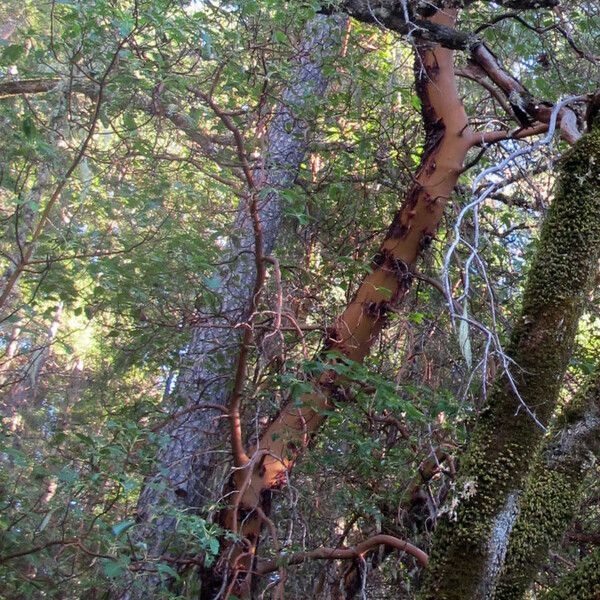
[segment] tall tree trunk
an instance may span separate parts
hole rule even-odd
[[[323,66],[338,52],[342,18],[317,15],[306,27],[300,50],[290,76],[290,81],[268,127],[264,167],[253,174],[258,187],[266,192],[258,201],[258,214],[262,231],[262,248],[256,249],[254,225],[246,202],[241,205],[223,261],[228,267],[220,273],[221,282],[218,292],[222,300],[217,315],[193,331],[186,358],[187,366],[180,374],[175,393],[177,400],[174,417],[166,431],[170,439],[157,456],[156,475],[146,481],[138,502],[138,520],[141,524],[134,537],[147,545],[146,562],[149,567],[164,554],[176,550],[169,545],[176,540],[176,510],[197,510],[208,502],[214,502],[224,468],[217,466],[228,462],[229,454],[223,442],[223,429],[220,425],[231,391],[232,374],[235,368],[241,336],[239,325],[247,321],[254,301],[253,294],[257,284],[256,253],[268,257],[273,250],[280,229],[283,212],[282,191],[293,186],[308,149],[308,134],[310,125],[306,117],[315,101],[325,93],[328,81]],[[121,596],[126,598],[151,597],[160,586],[160,578],[155,571]]]
[[[414,33],[417,55],[416,72],[417,92],[421,100],[426,133],[426,142],[421,164],[403,206],[396,215],[385,240],[371,265],[372,272],[366,276],[353,299],[332,329],[325,346],[333,368],[337,356],[361,362],[386,322],[386,314],[401,303],[410,285],[414,265],[420,253],[432,240],[448,199],[459,177],[467,151],[474,146],[513,137],[519,138],[545,131],[553,110],[551,104],[535,102],[518,80],[503,71],[495,56],[475,36],[454,30],[458,10],[451,8],[425,10],[429,17],[409,23],[398,2],[379,1],[374,12],[368,4],[352,0],[341,6],[359,19],[376,23],[397,31]],[[262,434],[257,445],[246,454],[242,453],[228,487],[230,506],[221,513],[220,523],[241,538],[234,546],[227,545],[221,553],[220,569],[214,570],[215,582],[204,591],[207,599],[226,581],[226,592],[246,597],[251,593],[253,567],[262,526],[268,521],[272,491],[283,486],[294,464],[333,406],[332,398],[344,399],[343,383],[331,368],[314,383],[315,391],[288,402]],[[540,124],[513,132],[501,131],[474,133],[471,129],[455,84],[452,49],[470,49],[472,58],[507,96],[528,98],[520,109]],[[569,142],[579,138],[574,111],[562,109],[557,115],[561,133]],[[438,41],[443,47],[431,45]]]
[[[526,284],[521,314],[512,334],[508,354],[514,362],[513,373],[520,400],[506,374],[497,381],[487,406],[482,412],[466,455],[461,465],[461,477],[456,487],[455,505],[438,521],[430,563],[420,598],[441,600],[487,598],[487,582],[492,580],[505,551],[506,531],[514,521],[516,503],[543,432],[521,405],[526,404],[544,425],[552,414],[571,353],[574,338],[592,278],[596,274],[600,244],[600,128],[596,126],[565,155],[560,166],[558,190],[543,226],[539,243]]]
[[[420,253],[432,241],[446,204],[459,177],[467,151],[481,140],[469,128],[466,114],[455,84],[453,51],[421,41],[417,42],[415,69],[418,93],[421,100],[426,133],[426,140],[420,168],[401,208],[396,214],[385,239],[371,266],[373,271],[364,279],[350,304],[338,319],[326,343],[326,351],[356,361],[362,361],[385,324],[387,313],[401,303],[407,292],[412,278],[411,272]],[[261,530],[270,509],[271,492],[285,484],[289,472],[314,433],[326,418],[325,411],[332,409],[332,396],[343,397],[342,384],[337,381],[333,371],[327,371],[315,384],[315,391],[302,397],[300,403],[295,399],[290,400],[263,433],[257,446],[251,449],[246,466],[236,471],[230,484],[232,490],[230,507],[221,514],[221,524],[241,537],[242,543],[224,550],[220,566],[223,572],[202,597],[211,598],[222,583],[221,576],[229,581],[229,591],[240,597],[248,597],[251,587],[251,571]],[[454,9],[435,14],[430,20],[434,24],[453,26],[457,14]]]
[[[327,352],[355,361],[362,361],[385,324],[387,312],[401,303],[409,288],[415,263],[419,255],[434,237],[446,203],[456,184],[467,152],[474,146],[511,137],[509,132],[497,131],[480,134],[472,131],[456,88],[452,48],[469,49],[472,57],[507,96],[526,95],[526,88],[502,69],[494,55],[476,37],[454,30],[458,10],[447,8],[417,22],[415,71],[417,92],[421,100],[426,134],[425,147],[420,166],[402,207],[395,216],[386,238],[371,264],[372,272],[366,276],[353,299],[332,329],[325,346]],[[258,444],[249,451],[229,483],[231,506],[221,514],[220,523],[241,538],[241,542],[224,550],[214,586],[221,586],[223,579],[229,582],[228,591],[240,596],[249,596],[252,584],[251,572],[262,527],[267,522],[272,491],[284,485],[294,464],[333,406],[332,398],[344,398],[343,384],[332,369],[324,373],[315,384],[314,392],[289,401],[262,434]],[[416,31],[395,2],[381,2],[376,14],[362,3],[351,0],[343,5],[353,16],[366,21],[373,21],[400,32]],[[572,111],[562,109],[558,117],[561,132],[568,141],[575,141],[579,136]],[[553,107],[530,100],[523,108],[534,119],[546,124],[550,119]],[[514,137],[524,137],[544,130],[543,125],[519,130]],[[214,588],[206,588],[206,599],[214,592]],[[440,42],[444,47],[434,45],[433,40]]]
[[[493,592],[493,600],[521,600],[546,558],[551,545],[559,541],[574,516],[581,497],[582,480],[592,464],[590,457],[600,458],[600,365],[588,384],[566,408],[560,419],[561,426],[553,427],[550,439],[536,463],[519,504],[519,512],[510,536],[505,560]]]

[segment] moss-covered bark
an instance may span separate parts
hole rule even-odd
[[[536,461],[520,504],[519,516],[512,531],[504,565],[499,577],[494,594],[494,600],[520,600],[543,563],[551,546],[560,539],[572,518],[579,502],[581,481],[590,455],[598,456],[600,452],[600,370],[598,370],[589,383],[561,418],[544,450]]]
[[[596,273],[600,240],[600,129],[597,125],[592,132],[584,136],[565,156],[560,165],[559,184],[555,199],[543,226],[537,250],[526,285],[521,316],[514,329],[508,351],[515,363],[513,374],[522,399],[542,423],[547,423],[554,409],[591,278]],[[511,496],[520,491],[542,436],[542,430],[521,406],[509,381],[504,375],[496,383],[487,406],[481,415],[461,468],[462,475],[457,486],[457,505],[440,519],[431,554],[431,560],[420,598],[442,600],[480,598],[489,558],[489,542],[493,524]]]
[[[598,600],[600,597],[600,550],[597,549],[580,563],[576,569],[564,577],[555,588],[541,596],[541,600]]]
[[[555,427],[552,436],[537,461],[520,504],[519,515],[512,532],[504,565],[493,596],[495,600],[520,600],[543,563],[552,544],[559,540],[572,518],[579,502],[581,481],[590,455],[598,456],[600,452],[600,370],[596,371],[589,384],[568,408]]]

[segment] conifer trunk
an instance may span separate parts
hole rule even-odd
[[[325,93],[328,82],[324,66],[339,50],[340,17],[317,15],[306,27],[300,50],[291,72],[290,81],[275,109],[267,134],[264,167],[253,174],[261,189],[268,190],[258,201],[258,214],[262,230],[262,249],[255,248],[255,234],[247,203],[242,201],[223,261],[229,267],[218,274],[221,280],[218,292],[222,300],[217,315],[193,331],[187,354],[186,366],[182,371],[174,394],[176,401],[173,412],[177,415],[165,430],[170,439],[158,452],[154,476],[146,481],[137,504],[139,526],[133,536],[147,547],[140,563],[150,570],[135,583],[115,592],[115,597],[127,599],[160,597],[161,579],[155,566],[162,554],[177,553],[176,514],[178,510],[197,510],[208,502],[214,502],[229,455],[223,423],[241,336],[239,325],[249,319],[257,278],[255,252],[268,257],[273,250],[281,227],[284,206],[281,191],[292,187],[308,150],[309,138],[309,122],[306,117],[315,101]],[[216,408],[203,408],[204,403]]]

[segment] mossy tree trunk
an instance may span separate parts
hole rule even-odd
[[[505,73],[493,55],[470,35],[459,33],[454,29],[458,12],[453,3],[445,3],[445,10],[427,9],[427,16],[419,20],[419,36],[415,38],[416,58],[416,88],[422,104],[426,139],[420,166],[402,207],[397,213],[385,239],[371,266],[372,271],[364,279],[351,302],[337,320],[325,345],[333,364],[337,355],[359,362],[364,359],[386,323],[386,316],[390,310],[399,306],[409,289],[414,266],[421,252],[434,237],[445,206],[460,176],[468,150],[478,145],[512,137],[510,132],[475,133],[470,127],[455,81],[453,48],[470,49],[473,57],[506,95],[525,90],[519,82]],[[315,391],[288,402],[261,435],[259,442],[238,460],[228,488],[229,506],[220,516],[220,524],[240,539],[235,545],[224,544],[217,568],[211,570],[216,579],[202,591],[208,599],[221,588],[242,598],[251,595],[253,567],[262,530],[268,519],[272,491],[285,486],[290,471],[333,407],[333,397],[344,398],[343,384],[332,369],[324,373],[315,383]],[[377,17],[378,24],[403,32],[408,24],[402,17],[398,3],[388,3],[396,8],[387,16]],[[578,136],[570,111],[560,110],[559,117],[561,135],[573,142]],[[532,117],[542,123],[548,123],[552,109],[539,103],[531,103]],[[370,20],[355,2],[344,7],[360,20]],[[524,137],[543,131],[538,126],[516,132],[514,137]],[[239,406],[238,402],[230,402],[230,411]]]
[[[598,125],[580,140],[561,160],[558,189],[542,230],[525,289],[521,315],[512,333],[508,354],[514,361],[512,372],[521,401],[505,374],[498,380],[482,413],[461,466],[461,476],[457,484],[454,507],[439,519],[426,578],[419,597],[423,600],[463,600],[488,597],[487,586],[503,557],[507,525],[514,520],[516,498],[522,488],[543,433],[521,404],[525,403],[541,423],[547,423],[553,413],[591,281],[597,270],[600,234],[600,129]]]
[[[600,367],[591,379],[589,383],[565,410],[543,450],[527,483],[523,497],[519,504],[518,516],[510,536],[506,557],[494,591],[494,600],[521,600],[547,556],[549,548],[561,538],[574,515],[581,497],[581,486],[584,475],[591,465],[590,456],[600,458]]]

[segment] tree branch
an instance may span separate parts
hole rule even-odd
[[[258,565],[255,572],[259,575],[264,575],[277,570],[283,565],[297,565],[309,560],[344,560],[361,558],[367,553],[377,548],[381,545],[386,545],[407,553],[417,559],[421,566],[426,567],[428,562],[428,555],[417,547],[406,541],[390,535],[380,534],[372,537],[350,548],[335,548],[321,547],[311,551],[299,553],[288,556],[283,555],[278,559],[264,562]]]

